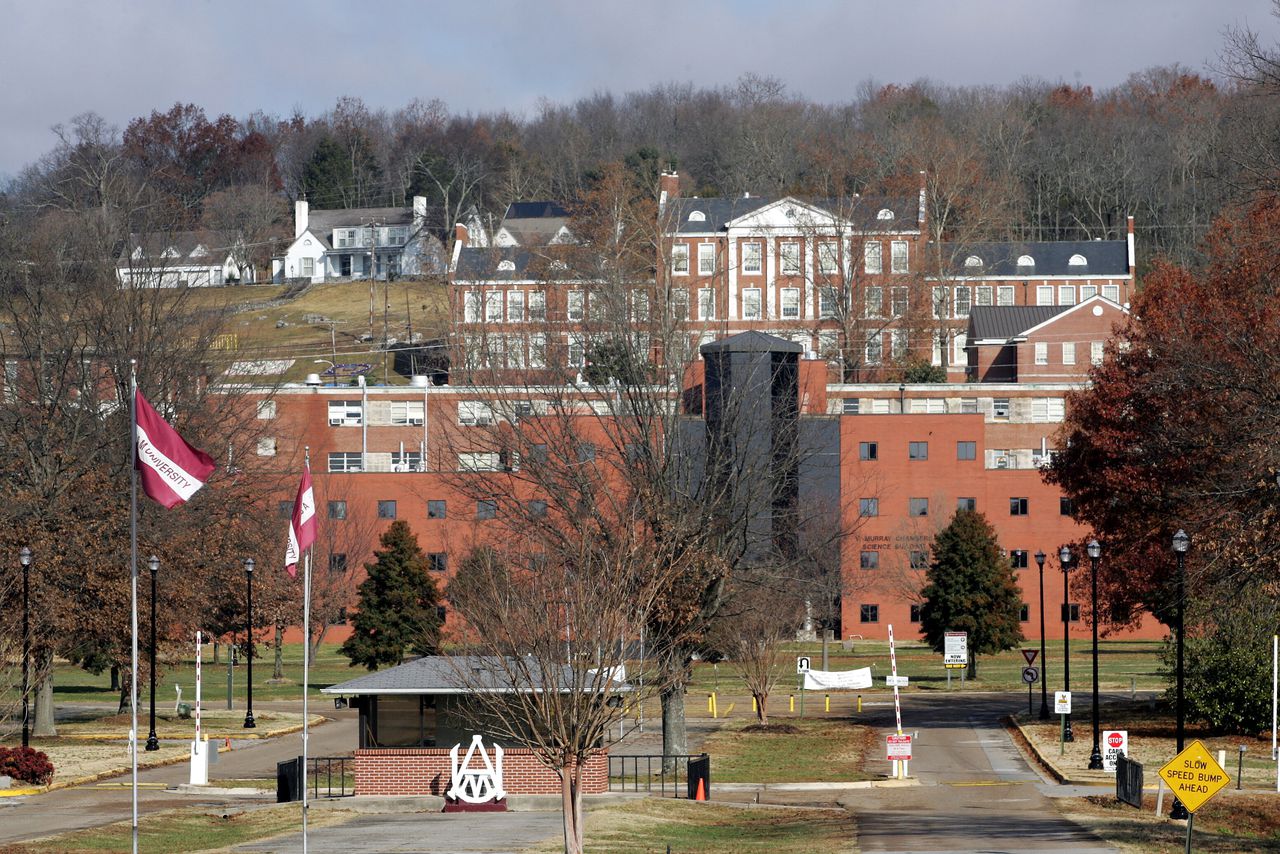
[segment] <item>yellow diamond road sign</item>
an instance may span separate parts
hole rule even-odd
[[[1230,779],[1199,740],[1195,740],[1159,771],[1159,775],[1188,810],[1193,813],[1230,783]]]

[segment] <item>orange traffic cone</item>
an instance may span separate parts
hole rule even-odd
[[[695,798],[696,801],[705,801],[707,800],[703,778],[699,778],[696,791]]]

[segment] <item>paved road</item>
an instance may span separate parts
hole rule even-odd
[[[0,843],[12,842],[130,819],[131,807],[130,775],[126,774],[100,783],[69,789],[57,790],[36,796],[0,799]],[[269,740],[246,740],[235,742],[233,751],[222,753],[210,772],[213,777],[226,779],[276,776],[276,762],[299,756],[301,752],[301,737],[299,733]],[[139,814],[175,807],[205,805],[212,807],[224,804],[225,800],[165,791],[165,787],[189,782],[189,767],[187,763],[140,771]],[[357,744],[357,714],[350,710],[335,712],[331,708],[321,712],[333,719],[311,730],[309,753],[314,756],[348,754]]]
[[[546,839],[555,838],[562,839],[562,824],[559,812],[510,812],[506,813],[468,814],[418,813],[362,816],[342,825],[317,829],[308,834],[308,850],[317,854],[352,854],[356,852],[415,852],[419,854],[461,854],[466,851],[487,854],[515,854]],[[270,841],[237,847],[234,852],[296,852],[301,850],[301,834],[295,834]]]
[[[918,731],[909,772],[922,783],[913,788],[860,790],[840,798],[840,803],[858,816],[860,850],[882,854],[1018,854],[1022,852],[1092,854],[1116,851],[1085,830],[1059,816],[1046,793],[1054,788],[1025,762],[999,724],[1000,716],[1019,709],[1023,701],[1018,694],[955,694],[910,696],[903,704],[903,731]],[[874,707],[872,723],[889,732],[893,724],[892,703]],[[880,762],[887,774],[888,762]]]

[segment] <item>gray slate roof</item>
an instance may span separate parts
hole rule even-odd
[[[321,689],[326,694],[357,695],[409,693],[416,694],[455,694],[482,691],[510,692],[514,690],[509,679],[511,672],[520,672],[515,668],[503,667],[502,659],[492,656],[427,656],[385,670],[373,672],[342,683]],[[560,690],[567,690],[573,683],[570,669],[565,665]],[[527,669],[535,675],[539,667],[535,664]],[[460,670],[472,674],[465,679],[460,677]],[[541,689],[541,683],[533,683],[532,690]],[[625,683],[619,683],[618,690],[627,690]]]
[[[459,251],[455,269],[455,281],[508,281],[541,278],[545,272],[546,259],[523,247],[496,247],[492,248],[466,246]],[[504,261],[510,261],[515,267],[510,270],[503,270],[498,267]],[[535,267],[539,275],[534,275]]]
[[[1024,332],[1074,307],[1075,306],[976,306],[971,309],[967,339],[971,343],[987,340],[997,340],[1004,341],[1021,336]]]
[[[236,241],[234,235],[228,232],[205,230],[166,232],[152,232],[144,234],[131,233],[127,244],[122,247],[118,265],[124,267],[143,262],[151,262],[177,266],[208,265],[221,264],[229,254]],[[203,246],[208,254],[194,257],[190,254],[199,246]],[[131,254],[140,247],[144,257],[139,261],[133,261]],[[178,253],[177,257],[165,258],[162,254],[171,248]]]
[[[317,210],[313,209],[308,212],[308,230],[320,240],[326,249],[332,249],[331,238],[334,229],[367,226],[371,224],[386,226],[413,225],[413,212],[411,207],[378,207],[373,208],[329,209]]]
[[[752,330],[733,335],[702,345],[698,350],[704,355],[715,353],[746,352],[772,352],[801,353],[805,350],[800,344],[758,331]]]
[[[942,257],[949,260],[951,276],[1018,276],[1037,277],[1053,275],[1104,276],[1123,276],[1128,274],[1128,251],[1126,241],[1056,241],[1052,242],[1022,242],[961,244],[947,243],[942,244]],[[1018,266],[1017,259],[1024,255],[1030,255],[1036,263],[1032,266]],[[965,261],[972,255],[983,260],[982,266],[966,268]],[[1082,255],[1088,262],[1084,265],[1069,265],[1069,259],[1075,255]]]
[[[865,231],[912,231],[918,229],[918,200],[902,197],[860,196],[847,199],[796,199],[851,222],[853,227]],[[676,233],[701,233],[722,231],[730,221],[751,213],[778,201],[778,197],[751,196],[744,197],[675,198],[668,202]],[[878,218],[878,212],[885,209],[894,212],[894,219],[882,220]],[[700,210],[705,216],[705,221],[689,221],[689,214]]]

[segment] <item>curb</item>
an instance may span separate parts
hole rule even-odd
[[[826,782],[764,783],[714,783],[714,790],[728,792],[800,792],[846,790],[862,790],[876,788],[893,788],[912,787],[921,785],[919,778],[908,778],[904,780],[889,779],[858,781]]]
[[[209,732],[203,733],[209,736],[209,741],[219,741],[229,737],[235,740],[256,740],[269,739],[301,732],[303,728],[303,724],[299,723],[288,726],[263,732],[247,732],[221,733],[216,736]],[[127,740],[127,733],[123,736],[103,733],[86,733],[80,734],[72,733],[58,737],[71,740],[94,741],[112,741]],[[323,715],[313,715],[309,724],[313,728],[330,720]],[[180,741],[188,741],[193,740],[178,736],[160,735],[161,740]]]

